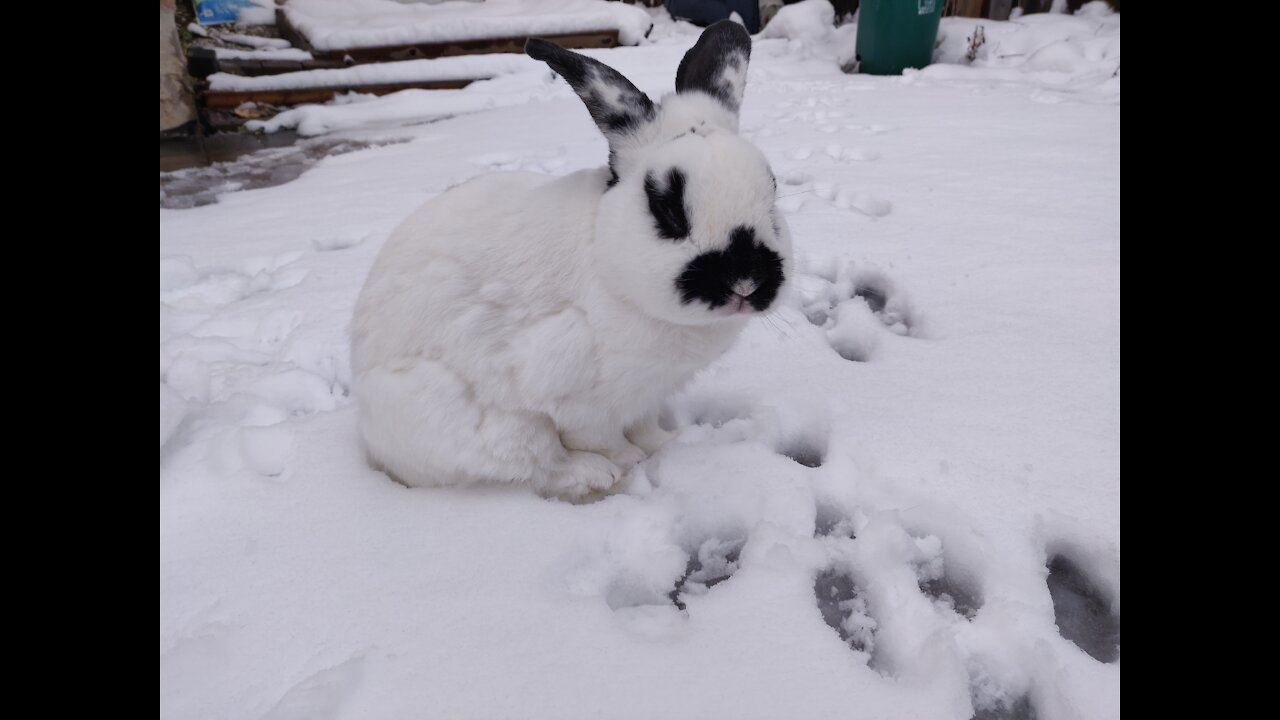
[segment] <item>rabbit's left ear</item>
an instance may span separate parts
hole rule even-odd
[[[611,150],[611,163],[621,141],[638,130],[656,116],[656,110],[651,100],[616,70],[596,60],[564,49],[552,42],[535,38],[527,41],[524,52],[532,58],[543,61],[566,80],[586,106],[591,116],[607,140]]]
[[[745,89],[747,69],[751,48],[751,38],[741,25],[729,20],[721,20],[708,27],[693,47],[685,55],[678,68],[675,82],[677,93],[696,91],[704,92],[717,100],[736,117],[739,111]]]

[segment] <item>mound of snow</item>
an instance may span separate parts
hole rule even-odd
[[[823,40],[833,33],[835,12],[830,0],[805,0],[801,2],[782,7],[760,34],[762,38],[781,38],[806,41]]]
[[[1009,22],[964,18],[943,18],[933,65],[920,71],[920,77],[937,80],[953,80],[1031,83],[1045,89],[1070,91],[1091,90],[1104,95],[1119,96],[1120,38],[1120,15],[1111,11],[1105,3],[1093,2],[1074,15],[1050,13],[1027,15]],[[979,27],[985,40],[977,46],[972,62],[967,57]]]

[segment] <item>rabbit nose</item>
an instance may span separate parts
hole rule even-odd
[[[738,281],[733,285],[732,289],[735,294],[743,298],[750,297],[758,288],[758,283],[752,280],[743,279]]]

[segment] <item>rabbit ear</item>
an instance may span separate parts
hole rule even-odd
[[[695,45],[686,53],[679,66],[675,82],[677,93],[701,91],[720,101],[736,118],[742,101],[751,47],[750,36],[742,26],[730,20],[721,20],[711,25],[704,31]]]
[[[634,133],[643,125],[654,119],[656,111],[652,101],[616,70],[596,60],[564,49],[552,42],[535,38],[527,41],[524,52],[532,58],[545,62],[567,81],[586,106],[593,119],[609,143],[612,159],[620,140]]]

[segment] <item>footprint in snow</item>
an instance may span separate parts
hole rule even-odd
[[[825,460],[826,452],[826,438],[809,435],[794,437],[782,442],[774,450],[780,454],[803,466],[810,468],[816,468],[821,467]]]
[[[1061,635],[1100,662],[1109,663],[1117,661],[1120,655],[1120,615],[1113,608],[1113,604],[1076,562],[1067,556],[1059,554],[1051,557],[1047,564],[1048,572],[1047,584],[1053,603],[1056,624]]]
[[[707,426],[717,429],[735,421],[749,419],[751,414],[751,405],[745,400],[738,398],[704,395],[692,395],[672,404],[668,409],[667,416],[659,423],[667,430],[690,426]]]
[[[981,705],[975,700],[975,713],[971,720],[1037,720],[1038,716],[1028,694],[1014,699],[1004,698]]]
[[[815,538],[824,537],[829,537],[851,539],[856,539],[855,520],[849,513],[844,512],[829,504],[819,503],[815,510]]]
[[[808,290],[801,291],[801,310],[810,323],[824,330],[829,343],[840,356],[850,361],[865,362],[872,358],[885,329],[899,336],[916,336],[917,315],[909,299],[885,273],[871,266],[857,263],[848,263],[825,274],[812,278]]]
[[[937,605],[948,611],[954,612],[967,620],[972,621],[983,604],[981,596],[975,585],[975,579],[949,566],[943,557],[941,541],[935,536],[915,537],[916,544],[927,552],[928,557],[926,561],[918,564],[916,571],[920,591]]]
[[[840,638],[854,650],[869,653],[874,651],[877,622],[870,614],[863,590],[857,585],[849,574],[832,568],[819,573],[815,580],[814,591],[818,609],[824,622],[838,633]]]
[[[758,441],[770,446],[774,452],[808,468],[819,468],[825,461],[828,449],[829,428],[824,415],[809,414],[806,418],[781,417],[775,408],[753,407],[743,399],[701,395],[695,395],[680,399],[671,405],[660,423],[665,429],[688,428],[685,440],[746,441]]]
[[[738,570],[740,552],[746,541],[722,539],[712,537],[701,543],[695,551],[691,553],[684,574],[677,582],[668,596],[674,606],[683,612],[687,609],[683,597],[689,595],[702,595],[718,584],[728,579]]]

